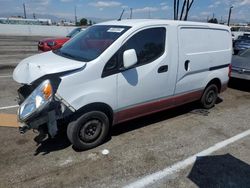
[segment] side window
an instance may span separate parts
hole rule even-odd
[[[149,63],[153,61],[159,57],[164,53],[165,48],[166,28],[162,28],[158,27],[160,28],[152,28],[143,30],[137,33],[128,40],[125,44],[125,50],[131,49],[135,49],[137,55],[138,61],[138,65]]]
[[[118,50],[110,59],[106,64],[104,67],[103,74],[102,72],[102,77],[105,77],[119,72],[119,67],[121,66],[121,62],[120,58],[122,57],[121,54],[121,50]]]
[[[118,73],[119,69],[122,65],[123,57],[123,52],[126,50],[131,49],[135,49],[137,55],[138,61],[137,65],[139,66],[145,64],[149,63],[155,60],[161,56],[164,53],[165,49],[166,29],[164,28],[159,27],[157,28],[152,28],[143,30],[137,33],[128,40],[110,59],[106,64],[103,71],[102,76],[103,77]]]

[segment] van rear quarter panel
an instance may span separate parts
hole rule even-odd
[[[194,90],[204,89],[206,86],[212,79],[216,78],[220,79],[222,85],[223,84],[228,82],[228,66],[231,62],[232,52],[232,48],[231,33],[229,29],[215,28],[211,28],[207,26],[180,26],[178,29],[179,51],[179,60],[177,77],[175,94],[183,93]],[[185,63],[187,60],[190,61],[188,70],[185,69]],[[220,66],[223,68],[215,68]]]

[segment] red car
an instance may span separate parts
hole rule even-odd
[[[72,30],[66,37],[58,38],[49,38],[43,39],[38,42],[38,50],[44,52],[52,50],[55,50],[61,48],[63,44],[82,30],[82,28],[76,28]]]

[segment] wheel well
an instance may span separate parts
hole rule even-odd
[[[206,89],[209,85],[214,84],[218,87],[218,91],[220,94],[221,88],[221,81],[217,78],[212,79],[208,84],[207,83]]]
[[[104,103],[100,103],[98,102],[96,103],[92,103],[85,106],[84,106],[75,112],[74,116],[73,118],[75,119],[87,112],[92,111],[100,111],[104,113],[108,116],[110,123],[111,125],[113,121],[113,112],[112,108],[108,105]]]

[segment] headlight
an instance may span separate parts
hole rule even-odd
[[[52,85],[51,84],[49,80],[46,80],[40,84],[30,95],[20,106],[18,112],[19,119],[22,121],[26,120],[29,117],[35,112],[43,109],[51,100],[53,93]]]

